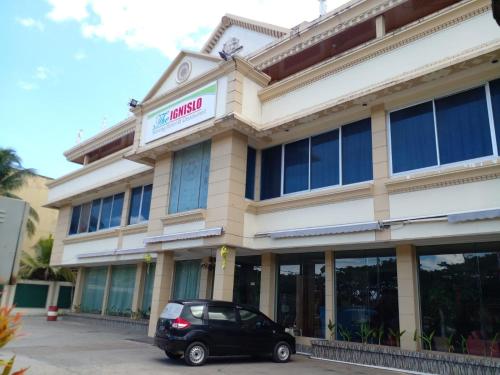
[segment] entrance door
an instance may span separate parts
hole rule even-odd
[[[188,260],[184,261],[179,261],[175,262],[174,294],[173,295],[174,299],[194,299],[198,298],[199,292],[200,271],[201,265],[200,260]]]

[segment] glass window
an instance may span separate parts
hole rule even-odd
[[[154,281],[156,265],[155,263],[151,263],[147,265],[144,286],[141,308],[143,317],[148,317],[150,316],[152,301],[152,296],[154,284]]]
[[[362,342],[362,334],[368,330],[376,330],[381,332],[380,343],[387,345],[396,345],[396,337],[389,332],[396,333],[399,329],[398,300],[396,258],[394,250],[379,250],[369,252],[362,251],[342,252],[335,256],[335,267],[337,338],[339,339]],[[379,343],[379,337],[369,337],[368,342]]]
[[[246,175],[246,181],[245,194],[245,198],[254,200],[255,182],[256,158],[256,150],[251,147],[247,147],[247,152]]]
[[[176,261],[175,264],[174,289],[173,295],[175,299],[193,299],[198,298],[199,284],[201,263],[200,260],[186,260],[184,261]]]
[[[437,159],[436,138],[434,124],[433,102],[431,101],[390,113],[390,127],[392,158],[392,172],[396,173],[416,169],[437,165]]]
[[[101,199],[97,199],[92,202],[92,204],[90,216],[89,227],[88,231],[90,232],[94,232],[96,231],[98,227],[98,223],[101,205]]]
[[[432,349],[434,350],[500,357],[500,351],[498,341],[498,333],[500,329],[500,243],[492,243],[448,245],[418,248],[420,298],[421,302],[422,335],[432,336]]]
[[[234,286],[233,291],[233,302],[253,306],[259,309],[260,293],[261,259],[261,256],[237,256],[235,262]]]
[[[78,227],[80,214],[81,210],[81,206],[74,206],[72,210],[72,215],[70,225],[69,233],[70,235],[75,234],[78,232]]]
[[[132,302],[135,283],[135,278],[137,269],[137,265],[125,265],[123,266],[113,266],[111,272],[111,283],[109,291],[106,314],[110,315],[125,316],[130,316],[131,312]]]
[[[205,208],[206,204],[208,187],[208,180],[210,165],[210,149],[211,143],[208,141],[187,148],[174,153],[174,163],[173,167],[169,209],[170,213],[182,212],[199,208]]]
[[[287,144],[284,147],[284,194],[306,190],[309,189],[309,138]]]
[[[95,267],[86,269],[84,277],[84,285],[83,285],[81,302],[80,311],[86,313],[94,313],[99,314],[101,313],[107,274],[107,267]]]
[[[107,197],[103,199],[99,224],[99,228],[100,230],[109,228],[110,226],[111,211],[113,198],[111,195],[111,197]]]
[[[342,183],[343,185],[365,181],[372,180],[373,176],[372,155],[371,119],[368,118],[342,127]]]
[[[202,305],[192,305],[194,306],[190,306],[191,313],[194,317],[198,319],[202,319],[203,317],[204,306]]]
[[[231,307],[212,306],[208,306],[208,316],[209,320],[220,321],[232,322],[236,322],[236,316],[235,309]]]
[[[337,185],[339,184],[339,129],[333,131],[315,136],[311,138],[311,189]]]
[[[128,221],[128,224],[135,224],[143,222],[149,220],[149,215],[152,189],[152,185],[147,185],[145,186],[140,186],[132,189],[131,196],[130,209]]]
[[[193,305],[191,306],[185,305],[181,317],[193,324],[199,325],[203,324],[204,305]]]
[[[78,233],[84,233],[88,231],[89,218],[90,216],[91,204],[90,202],[82,205],[78,229]]]
[[[441,164],[445,164],[490,155],[492,154],[492,146],[485,90],[484,86],[446,97],[435,101],[436,113],[436,120],[438,136],[440,160]]]
[[[124,197],[124,193],[122,193],[114,195],[113,200],[112,210],[111,212],[110,227],[112,227],[119,226],[121,222],[121,217],[123,205]]]
[[[320,253],[288,254],[278,255],[278,269],[279,273],[278,277],[277,296],[277,319],[279,323],[286,327],[293,328],[297,335],[320,338],[324,337],[325,329],[325,266],[324,253]]]
[[[264,150],[262,150],[261,167],[261,200],[279,197],[281,193],[281,174],[282,146],[278,145]]]
[[[243,309],[239,309],[240,320],[243,327],[249,329],[254,329],[267,326],[271,326],[270,321],[263,315],[249,310]]]
[[[494,121],[494,126],[496,138],[497,152],[500,155],[500,79],[489,82],[489,86],[491,97],[492,106]]]

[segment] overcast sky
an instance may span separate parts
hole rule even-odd
[[[83,129],[83,140],[129,116],[127,101],[131,96],[141,100],[181,49],[198,51],[226,12],[290,28],[302,22],[316,19],[320,13],[318,0],[285,1],[275,0],[247,0],[243,1],[211,0],[171,1],[149,0],[7,0],[2,2],[0,17],[0,46],[2,53],[0,60],[0,147],[14,148],[24,161],[25,166],[37,169],[39,173],[51,177],[59,177],[79,167],[66,161],[62,153],[75,145],[78,131]],[[328,0],[326,9],[331,10],[347,1],[341,0]]]

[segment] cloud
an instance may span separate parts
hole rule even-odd
[[[36,68],[36,69],[34,77],[35,78],[39,80],[44,80],[48,79],[52,74],[51,72],[48,68],[41,66],[40,66]]]
[[[202,0],[180,1],[176,2],[151,0],[72,0],[47,0],[52,7],[47,16],[54,21],[75,21],[80,23],[82,34],[88,38],[99,38],[111,42],[124,42],[129,48],[136,49],[148,48],[157,49],[170,58],[175,57],[181,48],[199,50],[225,13],[230,13],[286,27],[292,27],[306,20],[313,20],[319,16],[319,4],[314,1],[295,2],[292,7],[285,8],[289,3],[282,0],[250,0],[244,1],[214,0],[210,1]],[[329,0],[330,10],[346,2],[346,0]]]
[[[74,59],[78,61],[79,61],[83,60],[87,58],[87,54],[82,50],[78,50],[73,56]]]
[[[23,26],[29,28],[35,28],[41,31],[44,31],[44,25],[39,21],[32,18],[16,18],[17,23],[18,23]]]
[[[36,83],[24,81],[20,81],[19,80],[18,85],[22,90],[28,91],[32,91],[38,89],[39,87]]]

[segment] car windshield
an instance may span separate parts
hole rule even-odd
[[[183,307],[183,305],[175,303],[168,303],[167,305],[162,312],[160,316],[161,318],[168,319],[175,319],[179,317],[182,311]]]

